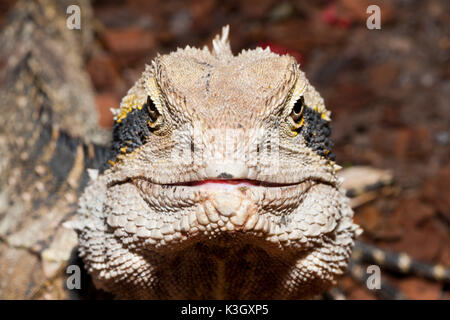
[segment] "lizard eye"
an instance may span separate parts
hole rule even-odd
[[[297,131],[302,125],[304,121],[304,106],[305,106],[303,97],[300,97],[295,103],[293,107],[291,112],[290,117],[292,120],[292,129],[293,131]]]
[[[151,129],[155,130],[159,128],[161,125],[161,115],[150,96],[147,97],[146,107],[149,115],[149,119],[148,123]]]

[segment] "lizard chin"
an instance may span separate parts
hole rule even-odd
[[[80,221],[77,228],[79,235],[80,253],[97,286],[124,298],[158,298],[157,292],[164,292],[166,296],[174,298],[258,298],[308,298],[334,283],[344,271],[353,246],[353,240],[358,229],[352,220],[352,212],[343,193],[334,186],[314,180],[307,180],[298,184],[282,186],[267,186],[246,181],[221,182],[207,181],[190,185],[164,185],[152,183],[146,178],[134,178],[112,185],[102,176],[87,187],[80,201]],[[199,271],[204,283],[179,283],[180,279],[200,278]],[[278,288],[268,291],[263,288],[269,278]],[[153,283],[157,273],[161,283]],[[210,291],[211,287],[220,288],[218,292]],[[261,279],[255,282],[248,282],[248,279]],[[180,274],[174,274],[171,270],[179,270]],[[246,291],[240,291],[245,283]]]
[[[334,185],[310,179],[299,183],[283,184],[241,179],[237,180],[208,180],[169,184],[157,184],[144,177],[134,177],[108,186],[106,192],[108,199],[104,214],[107,226],[116,234],[135,235],[145,241],[148,250],[167,250],[178,249],[197,241],[215,238],[224,233],[249,236],[262,245],[276,246],[283,249],[296,251],[308,249],[311,239],[333,233],[341,220],[347,218],[349,209],[344,196]],[[129,194],[134,196],[122,197]]]

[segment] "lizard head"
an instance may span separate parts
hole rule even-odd
[[[123,296],[137,287],[143,292],[135,297],[306,297],[324,290],[344,271],[353,245],[353,239],[358,229],[352,220],[352,212],[341,190],[331,149],[329,122],[330,116],[320,95],[310,84],[294,59],[258,48],[233,55],[228,42],[228,27],[213,42],[213,50],[186,47],[170,54],[158,56],[124,98],[115,114],[111,167],[92,180],[80,201],[81,226],[79,230],[80,251],[98,286]],[[198,276],[196,288],[189,294],[190,284],[182,281],[203,269],[205,274]],[[242,286],[249,277],[254,279],[247,286],[247,294],[238,294],[237,286]],[[165,270],[173,267],[178,273]]]

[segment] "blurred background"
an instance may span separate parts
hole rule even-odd
[[[357,0],[297,1],[257,0],[242,1],[192,0],[188,1],[101,0],[93,2],[95,36],[89,49],[86,65],[95,89],[96,103],[101,115],[100,125],[107,128],[113,123],[109,109],[118,107],[121,98],[138,78],[144,67],[158,53],[167,53],[178,47],[210,45],[213,37],[227,24],[231,26],[230,38],[233,52],[237,53],[245,48],[268,47],[280,54],[288,53],[298,60],[310,81],[324,97],[328,109],[332,111],[332,126],[337,162],[344,166],[365,165],[392,170],[396,183],[394,191],[357,209],[356,220],[364,229],[363,239],[387,249],[407,252],[416,259],[450,266],[450,67],[450,2],[445,0],[399,0],[395,1]],[[383,274],[406,293],[408,298],[423,299],[448,298],[448,288],[443,288],[441,284],[417,278]],[[367,6],[377,4],[381,10],[381,30],[370,30],[366,28]],[[341,281],[350,298],[367,299],[376,298],[348,278]],[[4,22],[7,13],[15,1],[0,1],[0,23]]]

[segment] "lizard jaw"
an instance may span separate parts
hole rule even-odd
[[[229,233],[244,232],[265,242],[269,241],[286,247],[292,242],[297,242],[296,249],[303,246],[309,233],[296,230],[297,222],[290,224],[291,215],[303,215],[302,211],[309,211],[308,207],[302,208],[302,201],[306,198],[311,189],[322,184],[313,180],[307,180],[300,183],[286,185],[272,184],[268,187],[266,183],[247,180],[223,180],[219,182],[208,180],[186,184],[162,185],[152,183],[146,179],[139,178],[134,180],[134,184],[143,200],[150,206],[152,210],[159,211],[159,207],[166,207],[170,205],[185,208],[180,210],[180,219],[173,225],[175,233],[180,231],[180,235],[175,237],[177,243],[181,239],[191,239],[203,234],[213,237],[222,233]],[[313,215],[319,215],[320,227],[313,226],[310,232],[315,237],[319,232],[331,232],[336,225],[335,217],[325,212],[313,212]],[[334,188],[328,185],[323,185],[327,188]],[[322,208],[313,208],[318,211]],[[304,224],[300,223],[302,229]],[[158,199],[157,204],[154,199]]]
[[[318,291],[332,283],[344,270],[351,252],[355,231],[350,208],[342,199],[343,194],[329,185],[312,181],[299,185],[271,188],[260,186],[239,186],[227,183],[219,185],[229,189],[208,189],[203,186],[194,187],[158,185],[146,179],[136,179],[120,184],[108,185],[104,177],[100,177],[88,187],[80,202],[80,213],[82,220],[76,228],[80,235],[80,253],[99,287],[127,297],[154,298],[158,296],[151,284],[157,273],[168,283],[177,283],[178,275],[166,271],[169,264],[178,269],[181,260],[187,275],[201,270],[208,281],[215,281],[218,270],[209,264],[213,253],[220,254],[219,260],[223,262],[225,271],[244,261],[249,261],[249,272],[263,279],[277,279],[283,291],[273,293],[274,297],[306,297],[311,293],[302,291],[313,284]],[[240,277],[228,279],[230,288],[246,282],[247,272]],[[184,285],[172,287],[172,297],[183,297]],[[123,278],[127,273],[139,272],[137,278]],[[142,288],[133,297],[135,282]],[[262,261],[268,257],[265,264],[269,263],[267,268],[260,268]],[[203,260],[210,268],[204,267]]]

